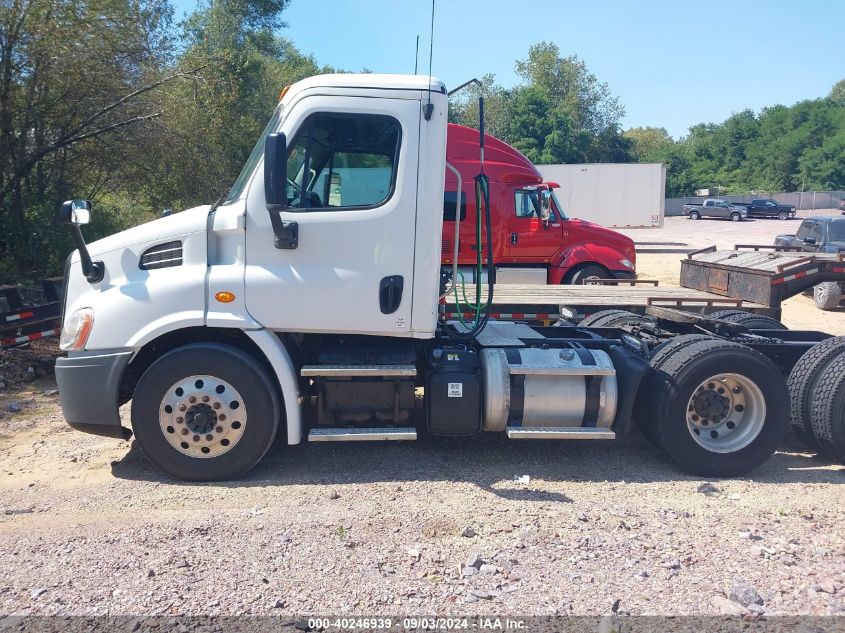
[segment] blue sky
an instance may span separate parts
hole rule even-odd
[[[835,82],[845,77],[845,0],[712,0],[705,2],[690,0],[598,0],[573,2],[562,0],[436,0],[433,71],[451,88],[471,78],[494,72],[498,83],[509,87],[520,81],[514,70],[515,60],[525,58],[530,45],[543,40],[555,42],[564,55],[578,54],[600,81],[606,81],[628,110],[622,126],[662,126],[678,138],[694,123],[722,121],[733,112],[825,96]],[[420,35],[420,72],[427,73],[431,0],[292,0],[283,17],[289,26],[280,32],[305,53],[313,53],[318,62],[350,70],[367,68],[375,72],[414,72],[415,36]],[[177,18],[197,5],[190,0],[175,0]]]

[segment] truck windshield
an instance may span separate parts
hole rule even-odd
[[[263,155],[266,137],[275,130],[280,120],[282,113],[282,104],[279,103],[257,142],[239,175],[232,186],[223,204],[227,204],[233,202],[242,196],[247,183],[253,172],[257,164]]]
[[[563,207],[558,200],[555,193],[554,189],[550,189],[552,201],[552,205],[559,219],[562,220],[568,219],[568,217],[564,211]]]

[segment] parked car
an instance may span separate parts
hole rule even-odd
[[[795,217],[796,207],[791,205],[782,205],[771,199],[752,199],[751,204],[743,204],[733,203],[737,206],[743,206],[747,208],[749,217],[775,217],[781,220],[787,220]]]
[[[742,206],[735,205],[727,201],[715,199],[706,199],[703,204],[692,203],[684,205],[682,211],[690,219],[695,220],[706,216],[710,217],[727,218],[733,221],[740,221],[748,217],[748,209]]]
[[[807,252],[834,253],[845,251],[845,218],[841,217],[818,216],[804,220],[795,234],[778,235],[775,239],[775,245],[782,246],[797,247]],[[840,282],[831,281],[818,284],[814,287],[814,300],[818,309],[829,310],[837,307],[842,300],[845,289]]]

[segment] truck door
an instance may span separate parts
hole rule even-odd
[[[549,263],[553,257],[561,248],[562,233],[561,220],[556,215],[552,207],[550,220],[545,221],[540,218],[540,190],[533,188],[522,188],[516,187],[512,189],[509,226],[508,255],[514,261],[541,263]]]
[[[263,176],[260,169],[249,191],[247,212],[245,293],[247,310],[265,327],[280,331],[408,335],[411,329],[415,233],[417,168],[421,111],[419,99],[313,96],[294,103],[281,128],[288,138],[287,190],[288,208],[280,214],[284,223],[296,223],[298,240],[276,248],[268,214],[264,205]]]

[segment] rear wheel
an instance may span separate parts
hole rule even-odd
[[[649,317],[622,310],[602,310],[591,315],[582,320],[578,325],[580,327],[615,327],[621,325],[635,325],[653,321]]]
[[[842,289],[839,282],[824,282],[817,284],[814,288],[814,300],[816,307],[822,310],[831,310],[837,308],[842,299]]]
[[[814,385],[810,411],[810,419],[814,436],[826,453],[841,463],[845,463],[845,355],[840,354],[821,371]]]
[[[732,323],[742,325],[750,329],[762,329],[787,330],[788,328],[779,321],[770,317],[740,310],[725,310],[712,313],[709,317]]]
[[[172,476],[187,480],[223,480],[238,477],[254,466],[264,455],[271,445],[277,430],[280,408],[276,389],[264,368],[250,356],[239,349],[215,343],[199,343],[180,347],[162,356],[149,367],[139,381],[132,399],[132,424],[139,446],[152,463]]]
[[[732,212],[730,216],[731,221],[736,222],[738,222],[742,220],[742,215],[738,212]]]
[[[699,212],[697,211],[691,211],[689,215],[689,219],[693,220],[697,220],[701,217]]]
[[[678,349],[665,358],[655,376],[658,387],[654,394],[655,428],[658,444],[686,470],[696,475],[725,477],[743,474],[762,464],[776,450],[788,427],[788,400],[785,382],[774,364],[762,354],[738,344],[719,340],[702,340]]]
[[[611,276],[606,269],[596,264],[585,264],[567,273],[564,279],[564,284],[577,285],[589,284],[592,280],[607,279]]]
[[[656,374],[665,359],[675,352],[691,344],[705,340],[717,340],[712,337],[702,334],[689,334],[674,337],[657,345],[651,352],[649,356],[649,365],[653,371],[645,376],[638,392],[634,410],[634,419],[642,434],[654,445],[660,447],[656,429],[657,412],[655,408],[657,390],[661,388],[661,383]]]
[[[821,374],[832,361],[845,353],[845,337],[833,337],[813,346],[800,357],[790,373],[787,380],[790,397],[790,419],[793,432],[806,444],[815,451],[821,450],[821,446],[813,434],[810,418],[812,405],[814,398],[815,386]]]

